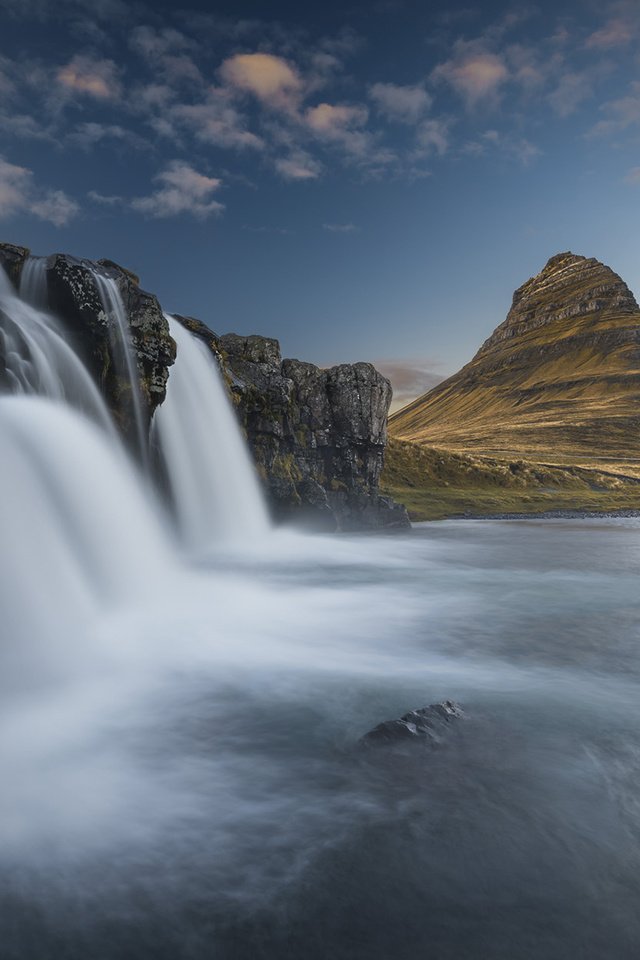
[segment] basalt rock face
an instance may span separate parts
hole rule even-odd
[[[391,436],[460,451],[541,459],[574,458],[576,462],[592,458],[596,453],[613,461],[637,447],[640,434],[640,311],[633,295],[618,275],[595,259],[563,253],[551,258],[540,273],[516,290],[508,316],[482,346],[472,361],[453,376],[394,415],[389,423]]]
[[[329,530],[379,529],[409,526],[405,509],[377,492],[384,458],[387,414],[391,398],[391,385],[370,363],[337,366],[327,370],[296,360],[282,360],[278,341],[258,336],[216,335],[194,318],[177,317],[181,323],[202,339],[218,358],[243,427],[245,431],[274,516],[280,521],[296,520],[314,528]]]
[[[194,318],[176,318],[207,345],[218,361],[276,519],[297,521],[324,530],[380,529],[409,526],[405,508],[378,494],[378,483],[383,464],[391,386],[370,364],[343,365],[326,370],[295,360],[282,360],[278,341],[258,336],[218,335]],[[103,392],[117,424],[135,449],[134,412],[129,378],[124,375],[118,344],[123,341],[113,310],[104,307],[95,274],[116,281],[130,335],[142,404],[150,421],[156,407],[163,402],[176,347],[157,297],[141,290],[137,276],[110,260],[88,261],[57,253],[46,259],[44,272],[49,309],[63,321],[65,336],[71,338]],[[29,252],[26,248],[0,243],[0,263],[17,289]]]
[[[121,296],[129,329],[138,376],[138,386],[143,409],[150,420],[154,410],[164,399],[169,367],[175,358],[175,344],[169,334],[168,324],[156,297],[140,289],[137,277],[111,261],[103,260],[96,262],[81,260],[65,254],[54,254],[46,259],[45,274],[48,304],[53,313],[64,319],[65,333],[71,336],[103,393],[119,427],[127,435],[133,435],[133,413],[130,382],[123,372],[123,359],[120,348],[121,338],[114,313],[105,309],[101,300],[95,273],[116,281]],[[0,262],[18,289],[23,265],[29,255],[28,249],[0,243]]]

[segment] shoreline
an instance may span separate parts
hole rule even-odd
[[[412,525],[437,523],[453,520],[477,520],[481,521],[504,520],[515,520],[566,519],[572,520],[579,519],[612,519],[640,517],[640,510],[630,508],[615,510],[549,510],[540,512],[520,513],[516,512],[512,513],[481,514],[465,513],[455,514],[437,519],[429,520],[412,521]]]

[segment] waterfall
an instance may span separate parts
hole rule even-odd
[[[135,435],[136,448],[143,465],[148,467],[148,431],[147,420],[140,388],[140,375],[132,347],[130,326],[117,282],[113,278],[105,276],[90,266],[103,308],[112,321],[108,325],[111,344],[111,351],[114,362],[128,383]]]
[[[166,316],[177,347],[177,361],[170,371],[166,401],[155,413],[153,431],[169,490],[169,499],[181,540],[191,551],[207,550],[222,541],[254,538],[269,530],[267,512],[251,460],[225,390],[217,364],[207,347],[172,317]],[[43,397],[76,408],[101,425],[110,435],[114,457],[123,455],[122,446],[104,399],[79,356],[65,337],[63,322],[46,311],[46,258],[31,258],[24,264],[19,296],[0,266],[0,358],[4,352],[5,370],[0,369],[0,382],[8,393]],[[129,384],[137,445],[143,464],[148,464],[146,418],[139,386],[139,373],[131,345],[128,319],[116,281],[90,266],[104,310],[109,314],[112,356]],[[52,461],[37,467],[45,478],[53,469]],[[12,406],[11,422],[14,432],[20,416]],[[55,437],[67,436],[71,428],[56,427]],[[43,422],[44,416],[29,413],[27,417]],[[105,504],[111,496],[108,489],[103,490]],[[156,496],[148,478],[148,495]],[[113,556],[113,564],[120,563],[119,554]],[[35,453],[29,462],[36,469]],[[122,500],[121,490],[113,502]],[[46,431],[40,430],[38,436],[43,439]],[[81,430],[75,440],[81,443]],[[35,440],[28,443],[35,451]]]
[[[22,300],[41,310],[47,310],[47,281],[46,277],[47,257],[41,257],[29,256],[25,262],[21,271],[19,292]]]
[[[222,382],[217,363],[208,348],[171,316],[167,315],[171,334],[177,345],[177,359],[170,371],[166,400],[154,415],[154,438],[159,448],[168,480],[180,533],[185,543],[196,549],[206,548],[223,539],[244,538],[249,539],[266,532],[269,525],[266,509],[252,463]]]
[[[63,401],[84,412],[110,432],[114,432],[112,421],[103,398],[83,363],[66,340],[61,325],[53,316],[25,302],[16,293],[1,265],[0,267],[0,342],[4,358],[6,387],[13,393],[44,396],[52,400]],[[40,268],[43,258],[36,269],[30,273],[24,288],[33,296],[38,290],[42,291],[44,272]]]

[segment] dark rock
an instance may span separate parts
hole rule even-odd
[[[125,435],[133,434],[133,411],[130,383],[123,373],[122,357],[118,355],[118,345],[121,341],[115,320],[103,307],[94,274],[94,270],[115,280],[121,295],[129,327],[136,366],[139,374],[139,390],[144,409],[149,420],[157,405],[164,399],[169,365],[175,360],[175,344],[170,336],[168,325],[156,297],[141,290],[134,275],[110,261],[101,261],[97,264],[57,253],[47,259],[47,276],[49,304],[53,312],[60,316],[75,339],[93,375],[102,388],[114,417]]]
[[[305,362],[282,358],[277,340],[255,336],[242,337],[231,333],[219,337],[194,326],[198,321],[183,320],[217,355],[254,456],[274,517],[281,522],[291,521],[319,530],[395,529],[410,526],[405,508],[378,494],[378,484],[384,460],[387,414],[391,399],[391,384],[369,363],[342,365],[325,370]]]
[[[7,243],[0,243],[0,264],[4,269],[15,288],[19,290],[21,272],[25,261],[29,257],[30,253],[29,249],[25,247]]]
[[[386,421],[391,398],[391,384],[368,362],[323,369],[297,360],[282,360],[278,340],[258,336],[218,335],[196,318],[177,316],[177,320],[205,343],[215,356],[244,430],[275,518],[282,522],[295,522],[320,531],[400,528],[410,526],[406,510],[378,492],[387,435]],[[136,446],[134,400],[121,346],[122,340],[114,315],[102,305],[95,273],[115,281],[121,296],[132,344],[141,401],[149,423],[156,407],[164,400],[170,365],[174,362],[176,348],[157,298],[140,289],[138,276],[111,260],[90,261],[56,253],[45,260],[49,308],[58,316],[101,389],[120,431]],[[6,244],[0,246],[0,259],[17,287],[28,249]]]
[[[451,722],[465,716],[461,706],[453,701],[448,700],[406,713],[398,719],[382,722],[362,737],[359,742],[366,746],[404,743],[421,740],[434,744],[439,743]]]

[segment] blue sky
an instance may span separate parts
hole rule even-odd
[[[44,254],[58,250],[89,257],[110,257],[135,270],[168,310],[196,315],[220,332],[260,333],[280,338],[284,354],[323,364],[371,359],[392,377],[399,400],[407,399],[465,363],[506,314],[513,290],[562,249],[604,259],[640,294],[640,3],[636,0],[418,3],[406,0],[335,4],[196,3],[181,11],[173,4],[98,0],[0,0],[0,236]]]

